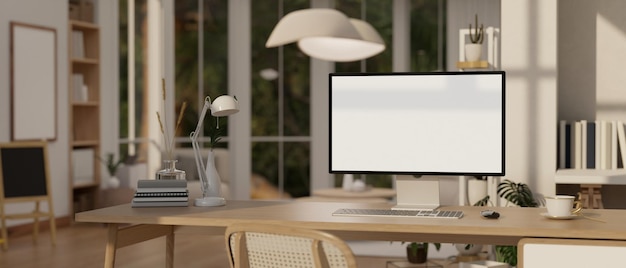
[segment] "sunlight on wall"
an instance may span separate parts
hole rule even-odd
[[[625,121],[626,117],[626,94],[623,94],[626,81],[623,65],[626,60],[626,33],[624,30],[624,25],[615,25],[619,22],[611,21],[600,13],[598,13],[596,19],[596,44],[597,48],[596,53],[597,79],[596,86],[597,90],[598,114],[599,118],[613,119]]]

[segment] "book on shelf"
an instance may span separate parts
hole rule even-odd
[[[580,120],[579,125],[580,123],[580,129],[578,134],[580,137],[580,145],[579,143],[580,149],[580,159],[579,168],[582,169],[587,169],[587,120]]]
[[[72,33],[72,56],[75,58],[83,58],[85,57],[84,38],[83,32],[79,30],[73,30]]]
[[[599,165],[595,168],[602,169],[610,169],[610,158],[611,160],[610,147],[612,146],[610,136],[611,131],[610,130],[611,125],[607,121],[601,120],[597,122],[597,127],[601,128],[599,131],[600,136],[599,138],[600,142],[599,154],[600,156],[599,161]]]
[[[586,149],[586,161],[585,166],[589,169],[596,169],[596,135],[595,137],[596,130],[596,126],[595,122],[589,121],[591,122],[586,122],[586,134],[585,132],[586,139],[584,140]]]
[[[578,169],[582,169],[582,123],[578,121],[573,123],[572,139],[571,140],[572,159],[571,160],[572,168]]]
[[[95,156],[95,152],[93,148],[81,148],[79,149],[73,149],[71,153],[72,161],[72,172],[73,184],[74,186],[87,185],[95,183],[95,169],[93,160]]]
[[[616,121],[612,121],[610,122],[611,126],[611,142],[612,146],[610,147],[611,159],[610,165],[610,169],[617,169],[618,167],[618,145],[617,126],[617,122]]]
[[[88,86],[84,84],[84,81],[83,74],[79,73],[73,73],[72,76],[72,84],[73,96],[73,100],[77,102],[83,102],[87,101],[89,97],[88,94]]]
[[[187,207],[188,205],[188,201],[175,201],[155,202],[157,201],[149,202],[137,202],[133,201],[131,204],[131,207]]]
[[[602,134],[602,127],[600,121],[594,121],[595,129],[595,169],[599,169],[601,167],[602,155],[603,151],[602,150],[601,138]]]
[[[571,140],[571,125],[565,120],[561,120],[559,123],[559,142],[558,140],[559,152],[558,158],[559,168],[562,169],[571,168],[571,146],[570,148]]]
[[[558,135],[557,150],[558,158],[557,165],[559,169],[614,169],[626,167],[626,135],[623,122],[619,121],[600,120],[592,121],[585,120],[571,121],[561,120],[558,124]]]
[[[617,121],[616,128],[617,128],[617,132],[619,148],[619,153],[620,163],[622,168],[626,168],[626,132],[624,128],[624,123],[621,121]]]

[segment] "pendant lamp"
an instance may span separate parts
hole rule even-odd
[[[334,9],[317,8],[294,11],[284,16],[276,25],[266,43],[266,47],[274,47],[296,42],[300,50],[309,56],[328,61],[345,62],[361,60],[378,54],[385,49],[384,41],[373,27],[368,23],[362,20],[349,18],[344,14]]]

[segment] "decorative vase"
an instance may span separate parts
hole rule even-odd
[[[455,244],[455,246],[460,255],[469,256],[478,255],[481,251],[483,247],[483,245],[477,244]]]
[[[120,185],[120,180],[115,176],[111,176],[107,182],[108,189],[109,188],[113,188],[111,189],[118,188]]]
[[[207,162],[205,168],[204,174],[199,174],[201,182],[202,192],[202,197],[195,200],[194,204],[197,206],[220,206],[225,205],[225,200],[221,194],[221,179],[217,171],[215,163],[215,158],[213,150],[209,150],[207,158]]]
[[[407,253],[407,260],[411,263],[419,264],[424,263],[427,261],[427,251],[425,247],[417,247],[415,251],[410,244],[409,246],[406,247]]]
[[[160,170],[156,172],[156,179],[159,180],[185,180],[186,178],[185,171],[177,169],[176,168],[176,164],[178,160],[163,160],[164,164],[164,169]]]
[[[465,44],[465,55],[466,61],[471,62],[479,61],[481,58],[482,48],[482,44],[479,44],[472,43],[468,44]]]

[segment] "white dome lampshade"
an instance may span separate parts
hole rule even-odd
[[[306,54],[312,57],[324,60],[343,62],[361,60],[376,55],[385,49],[384,41],[372,26],[365,21],[349,18],[342,13],[333,9],[316,8],[294,11],[284,16],[277,24],[266,43],[266,47],[274,47],[298,41],[298,47]]]
[[[210,107],[212,116],[221,117],[230,115],[239,112],[239,106],[238,102],[234,97],[227,95],[223,95],[216,98],[212,103]]]

